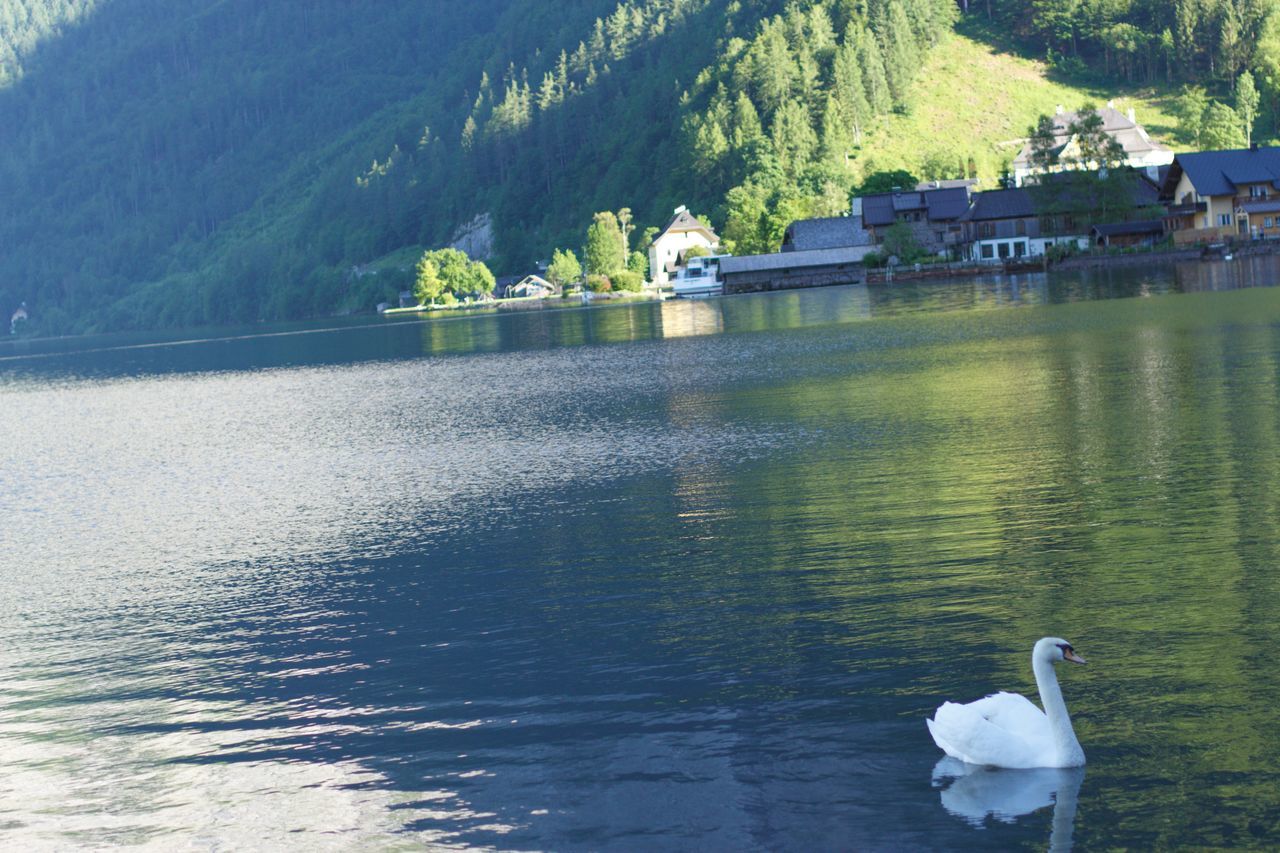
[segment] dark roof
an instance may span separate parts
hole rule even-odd
[[[911,192],[895,193],[892,197],[892,203],[893,209],[897,212],[919,210],[925,209],[926,205],[923,197],[923,193],[913,191]]]
[[[920,191],[925,191],[939,189],[949,189],[960,188],[965,189],[976,187],[979,182],[975,179],[944,179],[942,180],[927,181],[916,184],[915,190]]]
[[[1177,155],[1163,186],[1166,195],[1171,197],[1183,172],[1187,175],[1198,193],[1203,196],[1233,195],[1240,184],[1269,183],[1280,187],[1280,147],[1259,147],[1255,149],[1232,149],[1181,154]]]
[[[868,232],[862,227],[862,217],[829,217],[794,221],[786,228],[782,251],[787,252],[870,245],[871,238]]]
[[[1100,224],[1093,227],[1093,232],[1100,236],[1113,237],[1113,236],[1132,235],[1159,234],[1164,232],[1163,220],[1140,220],[1140,221]]]
[[[672,220],[655,239],[655,240],[668,233],[675,232],[704,231],[718,241],[718,237],[712,229],[700,221],[685,209],[681,209],[674,215]]]
[[[893,194],[879,194],[862,198],[862,207],[864,224],[868,226],[876,226],[889,225],[896,221],[893,206]]]
[[[923,192],[928,209],[929,220],[940,220],[957,219],[969,209],[970,203],[970,195],[966,186],[957,186]]]
[[[884,193],[861,198],[864,223],[868,226],[885,226],[895,222],[897,212],[924,210],[930,220],[946,220],[959,218],[969,207],[969,193],[966,185],[925,190],[914,190],[892,193]]]
[[[804,251],[782,252],[769,254],[725,257],[720,262],[721,275],[729,275],[737,273],[784,269],[799,269],[847,264],[861,263],[864,257],[874,249],[869,246],[860,246]]]
[[[1273,199],[1269,200],[1262,200],[1250,202],[1245,202],[1239,206],[1248,213],[1273,213],[1280,212],[1280,199]]]
[[[1044,200],[1043,189],[1039,186],[976,193],[973,197],[973,205],[963,219],[967,221],[984,221],[1030,217],[1038,215],[1039,206]],[[1078,183],[1081,172],[1062,172],[1042,177],[1043,187],[1056,189],[1058,202],[1079,201],[1078,208],[1085,209],[1090,207],[1091,194],[1087,184]],[[1142,172],[1134,170],[1132,174],[1131,202],[1134,208],[1146,207],[1157,203],[1159,193],[1157,187]],[[1072,198],[1077,194],[1083,193],[1084,198]]]
[[[982,221],[1028,217],[1036,216],[1035,206],[1030,192],[1024,188],[997,190],[978,193],[973,196],[973,204],[963,218],[967,221]]]

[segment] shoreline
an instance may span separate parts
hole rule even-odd
[[[378,316],[395,317],[430,315],[440,312],[460,312],[544,309],[557,306],[566,308],[585,307],[597,302],[604,303],[612,302],[625,303],[663,300],[670,297],[656,290],[646,290],[641,292],[591,293],[589,299],[584,301],[578,295],[541,297],[533,296],[446,305],[422,305],[388,309],[378,312]]]

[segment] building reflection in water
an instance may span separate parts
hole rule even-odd
[[[661,331],[664,338],[686,337],[722,333],[724,328],[723,299],[671,299],[661,302]]]

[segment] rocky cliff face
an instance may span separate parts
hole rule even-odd
[[[449,246],[462,251],[474,260],[484,260],[492,257],[494,250],[494,239],[492,217],[490,213],[483,212],[458,228],[451,240]]]

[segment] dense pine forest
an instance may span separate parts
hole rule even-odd
[[[1003,40],[1007,48],[1044,59],[1062,77],[1150,82],[1228,104],[1246,71],[1273,123],[1280,86],[1280,0],[624,0],[477,0],[463,5],[427,0],[388,0],[371,6],[338,0],[0,0],[0,311],[25,302],[39,334],[257,321],[369,310],[405,284],[393,276],[360,275],[369,262],[399,250],[442,246],[477,216],[492,222],[494,272],[518,274],[559,248],[579,248],[594,211],[631,208],[638,234],[661,224],[678,203],[709,216],[737,252],[772,250],[791,218],[840,212],[874,159],[874,130],[885,117],[910,111],[915,79],[933,48],[958,25]],[[972,156],[922,169],[942,178],[973,172]],[[966,128],[939,128],[939,134],[963,137]]]

